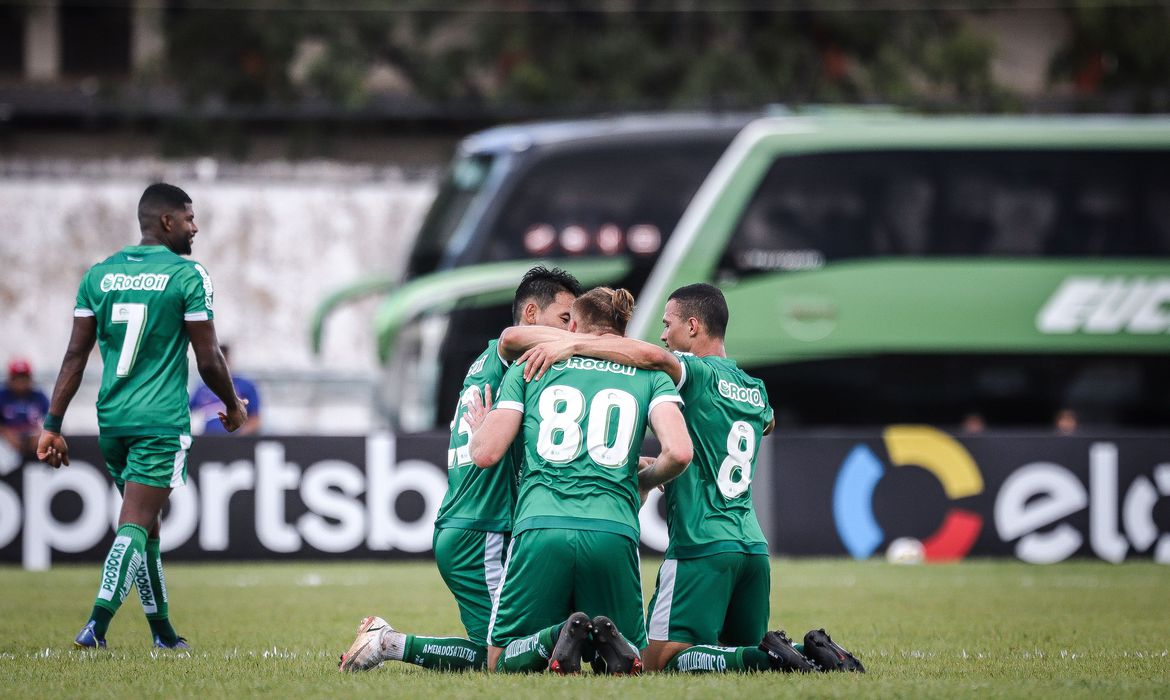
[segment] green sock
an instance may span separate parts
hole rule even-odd
[[[547,669],[551,653],[564,623],[558,623],[530,636],[515,640],[506,646],[497,663],[497,671],[509,673],[519,673],[540,672]]]
[[[159,538],[148,538],[145,544],[145,564],[139,571],[136,581],[136,585],[141,603],[153,635],[158,636],[165,644],[172,645],[177,642],[178,636],[169,619],[169,608],[161,557]]]
[[[799,653],[804,654],[804,644],[802,643],[793,643],[792,645],[794,649],[796,649]]]
[[[672,671],[688,673],[766,671],[771,669],[767,653],[756,647],[725,647],[710,645],[697,645],[678,653],[666,664],[664,671]]]
[[[454,671],[483,670],[486,666],[487,648],[464,638],[415,636],[407,634],[405,639],[403,661],[429,669],[439,671]]]
[[[144,565],[147,531],[139,525],[127,523],[118,528],[115,539],[103,565],[101,582],[94,604],[94,614],[90,617],[96,622],[95,633],[100,637],[104,637],[110,621],[121,605],[135,581],[139,570]]]

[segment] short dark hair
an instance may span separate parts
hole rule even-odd
[[[695,317],[701,321],[711,337],[722,339],[725,335],[729,317],[728,307],[724,295],[718,288],[706,283],[697,283],[677,288],[667,299],[677,301],[681,315],[685,318]]]
[[[547,268],[543,266],[536,266],[526,272],[517,288],[512,305],[513,323],[519,323],[524,304],[531,300],[543,309],[555,301],[557,294],[567,292],[576,297],[580,295],[582,290],[579,282],[574,276],[560,268]]]
[[[178,187],[164,183],[153,183],[146,188],[141,197],[138,206],[138,216],[165,208],[171,210],[184,208],[186,204],[191,203],[192,199],[187,193]]]

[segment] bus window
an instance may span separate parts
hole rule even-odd
[[[878,256],[989,256],[1022,257],[1053,256],[1088,257],[1165,255],[1170,252],[1170,188],[1163,164],[1169,154],[1161,152],[953,151],[910,151],[898,152],[832,153],[778,157],[747,205],[720,263],[720,280],[768,272],[812,269],[837,260]]]
[[[648,265],[654,260],[696,190],[726,145],[723,139],[704,142],[657,144],[629,144],[552,154],[538,161],[522,176],[502,206],[501,213],[477,259],[485,262],[540,257],[628,255]]]

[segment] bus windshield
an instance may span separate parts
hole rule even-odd
[[[429,210],[415,241],[408,265],[408,277],[416,277],[436,270],[466,214],[487,181],[495,158],[489,154],[476,154],[457,158],[443,179],[433,204]]]

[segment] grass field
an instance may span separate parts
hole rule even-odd
[[[480,674],[439,674],[394,662],[366,675],[341,676],[336,670],[337,657],[352,640],[354,627],[365,614],[379,613],[401,630],[444,635],[461,634],[457,612],[432,563],[326,563],[209,565],[169,565],[168,584],[175,627],[194,644],[190,653],[151,652],[146,623],[134,593],[110,628],[108,651],[75,652],[70,641],[87,616],[96,584],[97,566],[59,567],[41,574],[0,567],[0,698],[276,697],[495,697],[545,699],[564,697],[672,698],[869,697],[1170,697],[1170,569],[1150,563],[1109,564],[1086,561],[1040,567],[1005,561],[973,561],[955,565],[904,567],[844,560],[775,560],[771,626],[785,628],[795,637],[822,625],[866,663],[867,675],[644,676],[639,678],[486,677]],[[644,581],[651,586],[657,562],[646,563]]]

